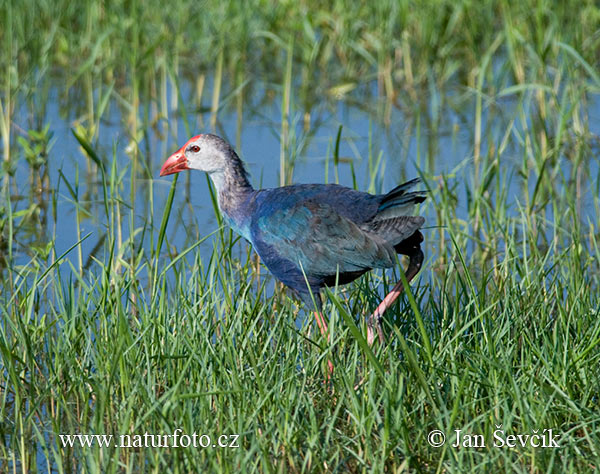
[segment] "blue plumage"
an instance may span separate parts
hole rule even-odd
[[[393,246],[405,239],[386,238],[377,229],[377,214],[385,195],[373,195],[336,185],[295,185],[258,191],[241,207],[246,207],[244,214],[251,217],[243,220],[250,229],[250,241],[265,264],[274,275],[297,293],[303,300],[310,300],[309,287],[314,293],[328,283],[334,282],[337,274],[341,282],[351,281],[372,268],[388,268],[394,265],[396,252]],[[405,220],[400,226],[394,226],[392,234],[408,238],[423,224],[422,217]]]

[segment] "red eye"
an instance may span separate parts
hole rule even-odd
[[[200,151],[200,147],[196,145],[191,145],[193,146],[190,146],[189,150],[193,152],[194,153],[198,153]]]

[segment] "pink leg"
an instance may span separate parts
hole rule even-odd
[[[315,311],[315,318],[320,331],[323,337],[327,340],[328,338],[328,327],[324,317],[321,312]],[[328,376],[327,381],[330,381],[333,373],[334,367],[331,361],[328,359]]]
[[[403,281],[399,281],[393,288],[376,309],[367,319],[367,341],[370,346],[373,345],[375,338],[373,330],[373,323],[375,322],[378,335],[381,344],[385,344],[385,340],[381,325],[381,318],[385,311],[391,306],[404,290]],[[410,282],[420,270],[423,259],[423,252],[418,248],[418,252],[410,256],[409,265],[406,271],[406,276],[407,282]]]
[[[327,337],[328,327],[325,320],[324,316],[319,312],[315,311],[315,318],[320,331],[323,336]]]

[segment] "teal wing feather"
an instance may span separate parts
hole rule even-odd
[[[279,259],[284,259],[301,267],[307,275],[317,277],[340,273],[363,271],[373,268],[384,268],[393,266],[395,261],[395,252],[392,246],[361,228],[349,219],[342,216],[332,207],[327,204],[308,200],[296,202],[289,206],[272,211],[258,218],[257,224],[254,228],[253,240],[261,247],[271,253],[275,253]]]

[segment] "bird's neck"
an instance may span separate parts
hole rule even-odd
[[[246,214],[245,209],[250,198],[253,194],[254,190],[248,179],[247,173],[242,162],[237,155],[232,155],[224,168],[210,173],[211,179],[214,185],[218,200],[219,209],[229,223],[235,230],[244,235],[243,228]]]

